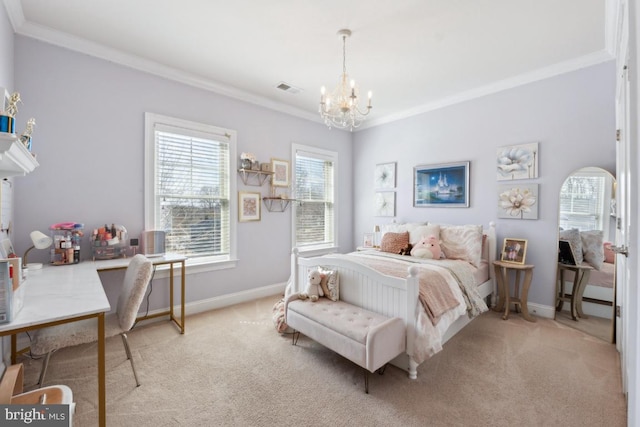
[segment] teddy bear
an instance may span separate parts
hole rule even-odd
[[[305,290],[299,294],[299,299],[305,299],[309,298],[313,302],[317,301],[320,297],[325,295],[321,286],[322,274],[317,270],[313,270],[309,272],[307,284]]]
[[[413,247],[411,251],[411,256],[428,259],[440,259],[442,254],[440,243],[435,236],[430,236],[428,237],[424,237],[417,243]]]

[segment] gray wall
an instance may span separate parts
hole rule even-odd
[[[24,37],[15,36],[15,86],[22,94],[21,119],[35,116],[37,123],[33,136],[33,148],[40,165],[33,173],[15,180],[16,210],[14,245],[20,254],[29,246],[29,232],[36,229],[46,232],[51,224],[63,221],[82,222],[88,231],[106,222],[124,225],[132,237],[143,230],[143,175],[144,115],[147,111],[233,129],[238,132],[237,152],[254,152],[260,161],[269,161],[271,157],[290,160],[292,142],[321,147],[339,152],[338,198],[341,217],[339,224],[339,246],[349,249],[353,240],[351,224],[352,212],[352,145],[350,133],[328,129],[323,125],[249,104]],[[284,213],[270,213],[263,209],[261,222],[238,223],[238,268],[191,275],[188,278],[187,303],[283,282],[289,278],[289,256],[291,249],[291,208]],[[122,272],[101,274],[110,300],[114,305]],[[169,306],[165,291],[152,294],[151,309]],[[47,251],[31,251],[30,260],[48,261]],[[258,187],[246,187],[238,175],[237,190],[258,191]],[[89,246],[85,243],[84,258],[89,256]],[[268,196],[268,184],[259,190]]]
[[[554,301],[555,267],[557,259],[558,200],[560,188],[565,178],[573,171],[584,166],[599,166],[615,174],[615,113],[614,108],[615,70],[613,61],[427,113],[354,134],[354,237],[358,243],[363,233],[372,231],[375,224],[390,222],[391,218],[377,218],[373,216],[374,196],[373,176],[375,164],[397,161],[397,196],[396,217],[397,221],[424,221],[459,224],[470,223],[486,225],[491,221],[497,222],[499,246],[505,237],[529,239],[526,262],[536,266],[528,301],[552,307]],[[497,186],[508,182],[496,180],[496,150],[501,146],[539,141],[539,179],[513,182],[539,183],[539,218],[534,220],[497,219]],[[416,208],[412,206],[413,167],[417,165],[471,161],[470,208]]]

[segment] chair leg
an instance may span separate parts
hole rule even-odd
[[[38,385],[39,387],[43,387],[44,380],[48,366],[52,351],[47,353],[42,363],[42,367],[37,386]]]
[[[128,339],[126,333],[121,333],[121,336],[127,357],[129,359],[132,369],[136,383],[137,387],[141,386],[140,385],[136,371],[128,342]]]

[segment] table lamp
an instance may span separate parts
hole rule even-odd
[[[30,251],[35,248],[40,249],[46,249],[52,244],[53,240],[51,237],[37,230],[30,232],[30,237],[33,243],[33,244],[25,253],[23,257],[23,268],[31,269],[34,270],[42,268],[43,264],[41,263],[35,263],[27,264],[27,256]]]

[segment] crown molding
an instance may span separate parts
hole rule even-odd
[[[11,15],[15,13],[16,20],[10,17],[12,23],[21,21],[18,16],[22,16],[22,24],[13,27],[16,34],[28,37],[95,57],[119,64],[124,66],[215,93],[235,99],[308,120],[323,123],[318,116],[307,111],[249,93],[228,85],[224,85],[208,79],[132,55],[127,54],[115,49],[40,25],[25,21],[20,6],[17,10],[7,11]],[[19,4],[19,0],[4,0],[8,3],[15,3]]]
[[[414,108],[363,123],[359,130],[365,129],[405,119],[414,116],[489,95],[520,86],[595,65],[613,60],[613,56],[605,50],[597,52],[536,70],[451,96]]]
[[[3,0],[8,16],[16,34],[28,37],[112,62],[131,68],[218,94],[317,123],[323,123],[320,117],[316,114],[260,96],[189,73],[132,55],[43,26],[26,21],[23,12],[20,0]],[[604,50],[506,79],[413,108],[364,122],[355,132],[390,123],[523,85],[595,65],[615,59],[622,6],[628,0],[606,0],[605,45]]]

